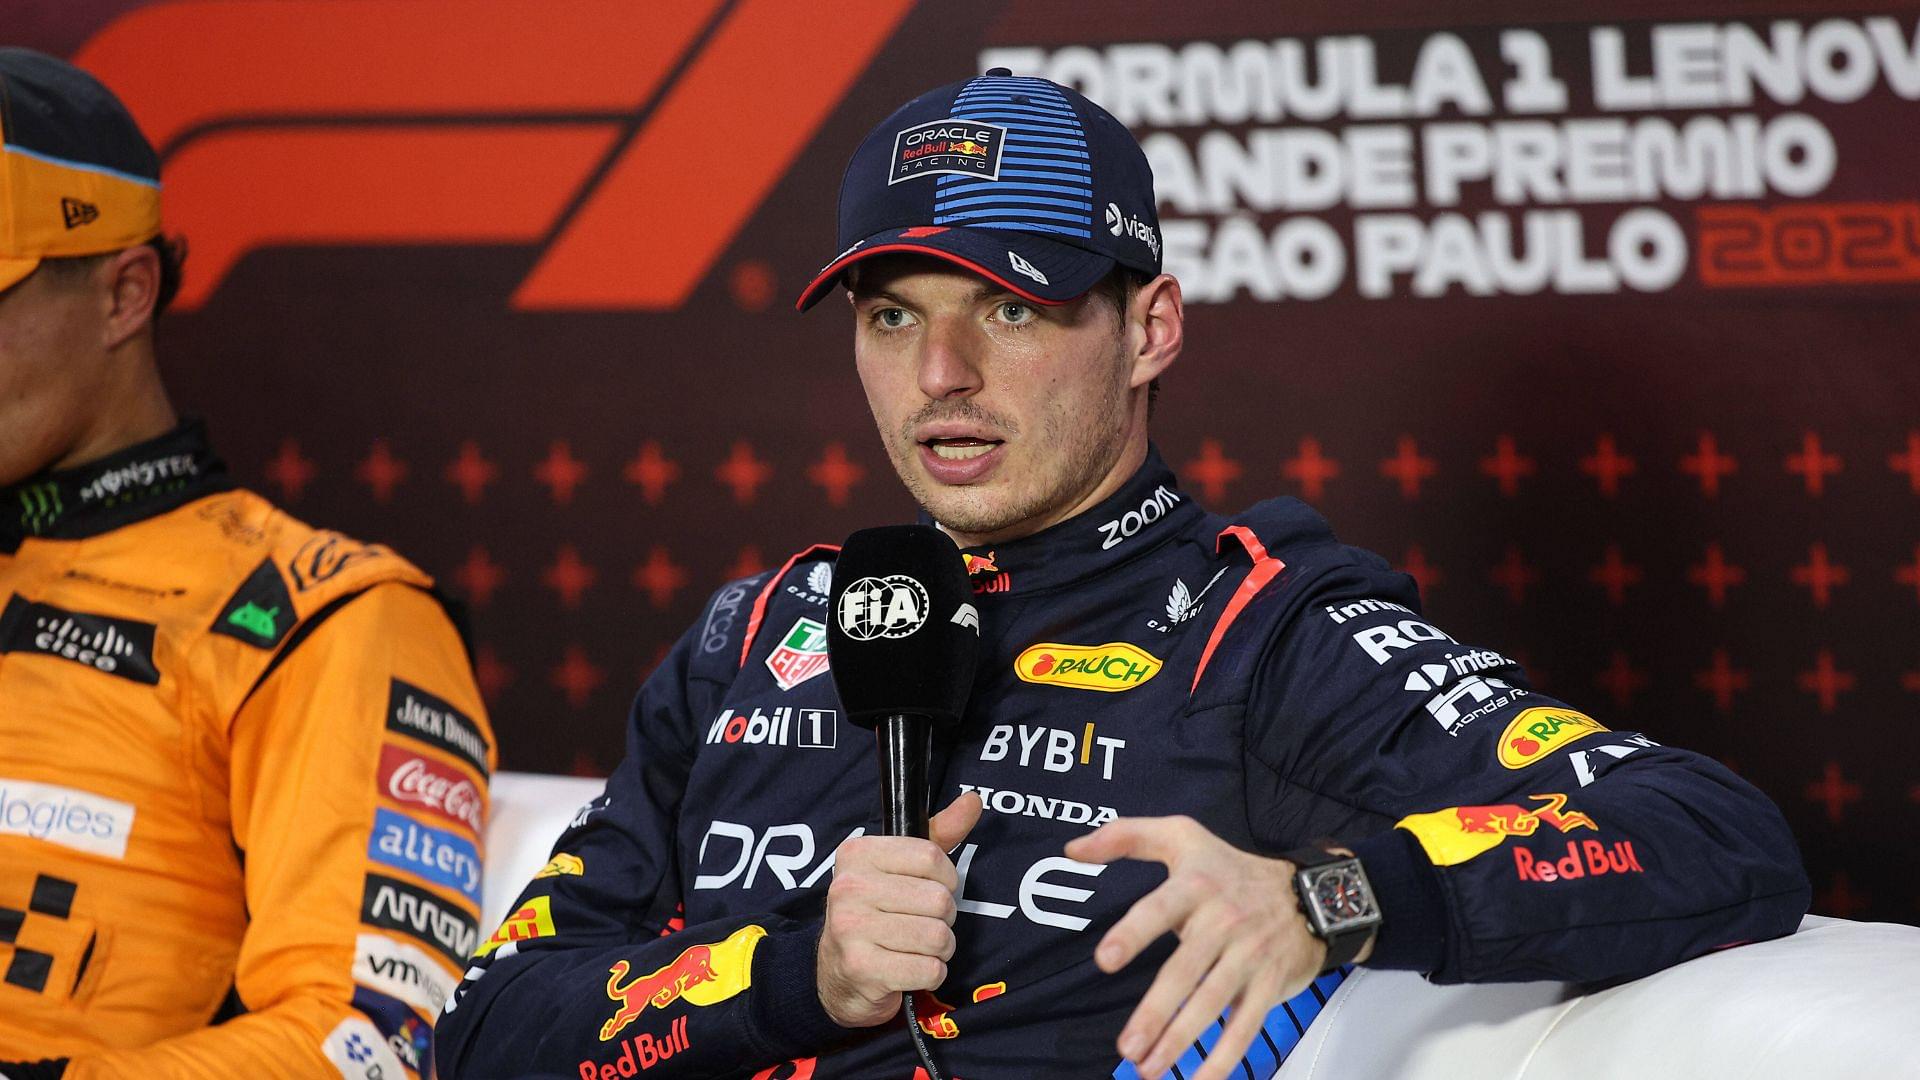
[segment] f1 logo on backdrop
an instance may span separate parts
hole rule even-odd
[[[71,57],[119,93],[163,158],[166,228],[189,236],[193,254],[176,306],[185,310],[202,306],[246,253],[277,245],[540,245],[542,255],[510,301],[519,310],[672,310],[686,300],[903,18],[914,0],[848,0],[827,6],[774,0],[694,0],[665,4],[594,0],[557,5],[524,0],[291,0],[250,3],[195,1],[137,9],[106,26]]]

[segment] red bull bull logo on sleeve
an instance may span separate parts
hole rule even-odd
[[[626,960],[617,961],[610,967],[606,995],[619,1006],[614,1015],[603,1024],[599,1034],[600,1041],[610,1041],[649,1008],[663,1009],[680,999],[702,1008],[730,998],[750,987],[752,952],[766,932],[761,926],[749,924],[718,943],[693,945],[655,971],[628,979],[632,965]]]
[[[1454,807],[1405,817],[1395,825],[1414,834],[1435,866],[1448,866],[1462,864],[1504,843],[1508,837],[1533,835],[1543,823],[1564,833],[1577,828],[1598,829],[1590,815],[1566,808],[1567,796],[1559,793],[1529,795],[1529,799],[1542,805],[1531,808],[1508,804]]]

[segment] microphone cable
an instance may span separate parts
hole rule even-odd
[[[904,992],[904,1004],[910,1036],[929,1080],[944,1080],[934,1063],[928,1045],[923,1036],[913,992]]]

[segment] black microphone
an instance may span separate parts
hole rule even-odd
[[[976,669],[980,629],[963,560],[951,539],[932,526],[912,525],[865,529],[849,535],[837,559],[832,578],[827,646],[832,677],[850,722],[876,731],[882,774],[883,833],[927,838],[930,792],[928,780],[933,730],[960,722]]]
[[[950,538],[928,525],[867,528],[849,536],[836,560],[830,593],[827,645],[832,678],[850,722],[876,731],[882,774],[881,794],[884,835],[928,838],[931,744],[934,728],[957,725],[963,713],[977,664],[980,626],[963,560]],[[914,993],[902,995],[909,1035],[929,1080],[943,1080],[922,1034]]]

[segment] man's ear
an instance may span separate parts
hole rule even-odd
[[[143,244],[116,253],[101,270],[107,306],[104,344],[110,351],[151,325],[161,283],[161,260],[151,245]]]
[[[1144,387],[1162,374],[1178,358],[1184,343],[1184,313],[1182,293],[1177,279],[1163,272],[1139,288],[1133,296],[1126,312],[1127,332],[1132,351],[1133,369],[1129,380],[1132,388]]]

